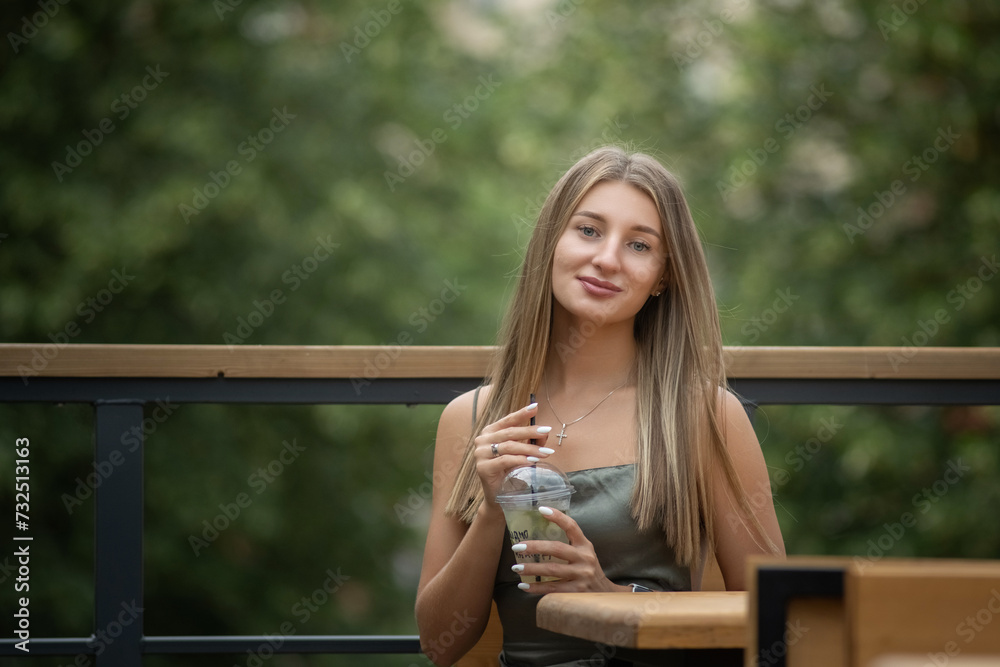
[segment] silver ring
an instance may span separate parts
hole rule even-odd
[[[495,458],[499,456],[498,445],[499,444],[493,443],[495,444],[491,444],[491,449],[493,457]]]

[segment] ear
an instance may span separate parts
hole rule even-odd
[[[651,294],[652,297],[656,297],[660,296],[666,287],[667,283],[666,277],[664,276],[659,280]]]
[[[653,291],[651,294],[654,298],[660,296],[670,283],[671,267],[669,253],[666,258],[667,261],[662,274]]]

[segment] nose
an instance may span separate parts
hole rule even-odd
[[[596,250],[592,262],[595,267],[606,273],[613,273],[618,272],[621,268],[620,243],[616,243],[611,237],[603,241]]]

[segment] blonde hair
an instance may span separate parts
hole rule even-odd
[[[555,248],[570,217],[589,190],[602,181],[628,183],[649,196],[658,210],[668,251],[663,295],[649,299],[636,316],[634,330],[638,350],[636,362],[637,474],[630,509],[641,530],[661,528],[682,566],[699,563],[703,539],[713,548],[713,510],[710,489],[711,465],[720,463],[741,512],[771,551],[775,549],[752,510],[723,440],[720,392],[727,390],[720,328],[713,287],[699,236],[677,179],[653,157],[606,146],[589,153],[568,170],[550,192],[540,212],[499,337],[497,353],[487,378],[493,387],[481,411],[445,512],[471,523],[484,496],[475,468],[472,439],[486,426],[526,405],[541,382],[545,359],[550,352],[550,328],[552,312],[552,267]]]

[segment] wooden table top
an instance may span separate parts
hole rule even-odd
[[[540,628],[589,640],[617,646],[644,649],[697,648],[745,648],[747,644],[748,600],[746,591],[712,592],[605,593],[552,593],[544,596],[537,605],[536,620]]]

